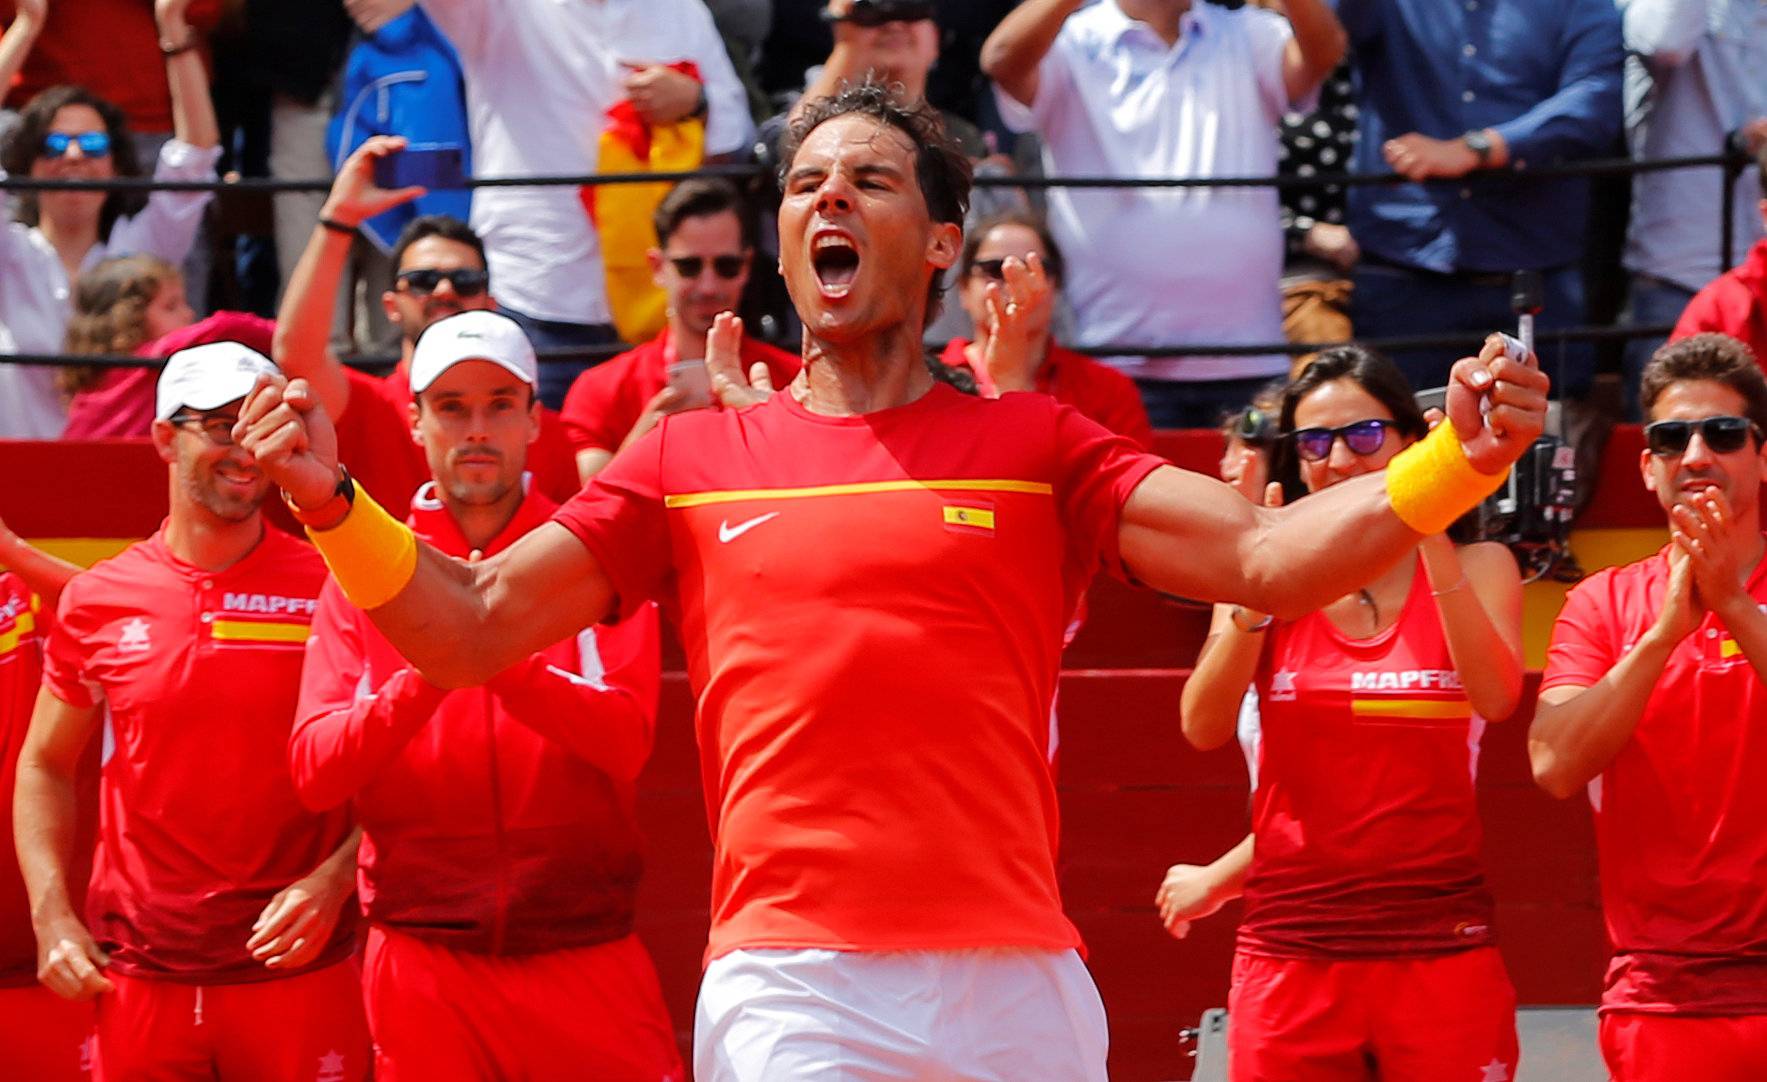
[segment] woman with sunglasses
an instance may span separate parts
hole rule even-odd
[[[1032,390],[1049,394],[1111,431],[1131,439],[1144,449],[1152,446],[1152,427],[1133,381],[1090,357],[1062,348],[1053,341],[1052,328],[1063,271],[1062,257],[1042,219],[1032,214],[1015,211],[991,217],[967,233],[958,266],[958,300],[976,328],[976,339],[954,338],[940,356],[946,366],[971,370],[982,393],[991,397],[1007,391]]]
[[[1230,997],[1230,1073],[1235,1082],[1324,1079],[1414,1080],[1512,1078],[1517,1058],[1513,989],[1493,942],[1493,902],[1483,874],[1474,779],[1483,720],[1511,715],[1521,695],[1521,585],[1514,561],[1500,544],[1456,545],[1438,534],[1423,539],[1413,557],[1373,572],[1369,585],[1293,623],[1228,606],[1203,649],[1182,700],[1184,735],[1199,748],[1214,748],[1235,737],[1245,690],[1255,684],[1260,706],[1245,740],[1253,785],[1252,836],[1216,863],[1169,879],[1161,892],[1162,917],[1176,933],[1236,895],[1245,895]],[[1399,370],[1378,354],[1349,345],[1324,352],[1284,392],[1280,420],[1307,492],[1382,468],[1428,428]]]
[[[13,340],[0,346],[13,352],[53,354],[61,350],[77,278],[107,257],[140,253],[181,264],[194,242],[210,192],[158,192],[46,191],[22,193],[0,216],[0,324]],[[0,150],[0,168],[7,174],[51,180],[100,180],[141,174],[126,121],[116,106],[77,87],[61,86],[42,91],[26,105]],[[174,135],[161,151],[153,176],[158,180],[212,179],[219,154],[218,130],[197,34],[184,19],[189,0],[156,0],[155,9],[173,109]],[[55,438],[63,431],[67,411],[51,366],[0,365],[0,438]],[[0,93],[8,86],[36,38],[46,5],[39,0],[24,0],[19,10],[32,12],[14,22],[0,41]]]

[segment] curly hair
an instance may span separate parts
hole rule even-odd
[[[64,346],[67,353],[83,355],[131,353],[148,339],[146,311],[165,284],[178,278],[179,270],[155,256],[135,255],[105,260],[79,277],[76,289],[74,311],[67,328]],[[64,393],[71,395],[94,386],[103,370],[93,366],[64,367],[57,374],[57,381]]]
[[[935,222],[953,224],[961,229],[968,210],[972,179],[972,164],[946,129],[938,112],[927,104],[905,105],[893,88],[869,79],[843,88],[839,93],[811,101],[789,125],[781,142],[777,181],[782,192],[796,154],[809,134],[824,123],[845,115],[862,115],[905,134],[914,148],[916,180],[929,214]],[[942,273],[934,273],[929,281],[925,319],[929,323],[938,315],[944,286]]]
[[[110,156],[115,174],[123,178],[143,175],[127,121],[119,107],[79,86],[61,85],[44,89],[20,110],[17,123],[0,146],[0,166],[12,177],[28,177],[59,111],[69,106],[84,105],[99,113],[110,139]],[[112,192],[107,195],[100,213],[99,239],[107,239],[116,220],[135,214],[145,206],[147,197],[143,192]],[[25,191],[18,194],[15,206],[15,219],[31,227],[38,224],[40,211],[37,191]]]

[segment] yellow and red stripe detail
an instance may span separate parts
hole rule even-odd
[[[1469,700],[1463,699],[1385,699],[1353,698],[1351,702],[1352,715],[1360,717],[1382,717],[1432,719],[1470,719],[1472,712]]]
[[[309,625],[297,623],[216,619],[211,624],[210,636],[213,640],[231,642],[303,643],[309,638]]]
[[[902,479],[887,481],[838,484],[792,488],[721,490],[667,495],[664,502],[667,508],[678,509],[724,503],[815,498],[915,491],[944,492],[1006,492],[1053,496],[1053,487],[1050,483],[1007,479],[980,479],[934,480]]]

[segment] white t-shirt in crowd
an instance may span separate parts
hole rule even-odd
[[[1104,0],[1069,16],[1039,69],[1038,98],[1027,107],[996,87],[1004,119],[1017,130],[1034,130],[1042,137],[1047,174],[1187,178],[1274,175],[1278,160],[1278,123],[1286,110],[1309,104],[1289,101],[1282,74],[1283,55],[1293,32],[1284,18],[1268,11],[1197,2],[1182,18],[1179,42],[1169,48],[1150,27],[1125,15],[1114,0]],[[1082,344],[1113,343],[1156,344],[1277,342],[1283,340],[1280,289],[1283,248],[1276,188],[1057,188],[1048,191],[1049,222],[1066,261],[1065,291],[1074,311],[1076,336]],[[1108,358],[1132,376],[1187,381],[1274,376],[1287,372],[1286,354],[1249,357]]]
[[[746,96],[701,0],[421,0],[422,6],[455,46],[463,67],[475,172],[480,177],[594,173],[606,110],[623,97],[622,80],[628,71],[618,61],[695,62],[704,81],[707,104],[705,149],[708,155],[747,149],[754,131]],[[473,194],[472,225],[486,243],[493,290],[501,303],[536,318],[575,323],[610,323],[598,241],[575,186],[479,188]]]
[[[62,353],[72,311],[72,288],[59,255],[39,229],[13,221],[10,201],[0,202],[0,326],[11,333],[4,353]],[[82,273],[110,257],[140,254],[154,255],[178,267],[192,247],[211,193],[155,191],[139,213],[115,221],[108,238],[93,246],[82,260]],[[66,406],[55,384],[55,367],[0,363],[0,439],[58,439],[66,423]],[[197,180],[213,178],[221,148],[199,148],[173,138],[162,146],[153,177],[162,180]]]

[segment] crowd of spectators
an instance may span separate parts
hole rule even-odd
[[[742,273],[726,278],[708,254],[699,296],[684,302],[688,261],[652,230],[666,185],[435,187],[391,201],[360,221],[322,220],[323,193],[9,192],[0,246],[0,351],[18,354],[127,353],[164,357],[161,339],[217,313],[283,314],[314,229],[333,231],[323,288],[302,303],[304,344],[323,326],[333,356],[408,354],[410,338],[393,320],[402,229],[438,214],[470,223],[490,279],[484,298],[518,321],[544,357],[541,398],[556,410],[582,370],[637,342],[673,362],[695,358],[679,339],[704,329],[674,305],[730,302],[756,337],[795,353],[797,321],[777,273],[771,174],[781,131],[803,104],[866,77],[937,108],[982,177],[968,227],[1010,218],[1054,273],[1039,385],[1066,378],[1087,353],[1132,379],[1153,426],[1210,426],[1290,368],[1302,345],[1424,335],[1444,345],[1391,351],[1415,386],[1436,386],[1476,336],[1509,322],[1512,272],[1541,271],[1544,331],[1600,322],[1594,294],[1627,298],[1620,320],[1638,334],[1606,363],[1591,342],[1544,337],[1543,359],[1570,400],[1587,398],[1598,369],[1618,369],[1633,413],[1638,367],[1702,289],[1728,271],[1717,209],[1724,184],[1735,185],[1729,249],[1741,259],[1763,234],[1758,170],[1709,166],[1643,171],[1633,177],[1623,259],[1605,261],[1590,237],[1617,229],[1587,176],[1528,174],[1585,159],[1760,154],[1767,129],[1767,12],[1745,0],[1007,0],[614,0],[593,4],[424,0],[0,0],[0,160],[9,174],[39,177],[324,177],[377,137],[456,146],[471,177],[565,176],[760,163],[736,179]],[[143,428],[146,374],[0,363],[0,439],[127,434]],[[954,302],[928,324],[927,349],[993,386],[978,360],[988,329],[972,256],[945,283]],[[1694,330],[1753,319],[1762,279],[1759,251],[1685,321]],[[1000,179],[1035,174],[1181,181],[1280,176],[1284,185],[1011,186]],[[1313,178],[1346,172],[1398,174],[1385,184],[1318,184]],[[609,454],[632,426],[576,446]]]

